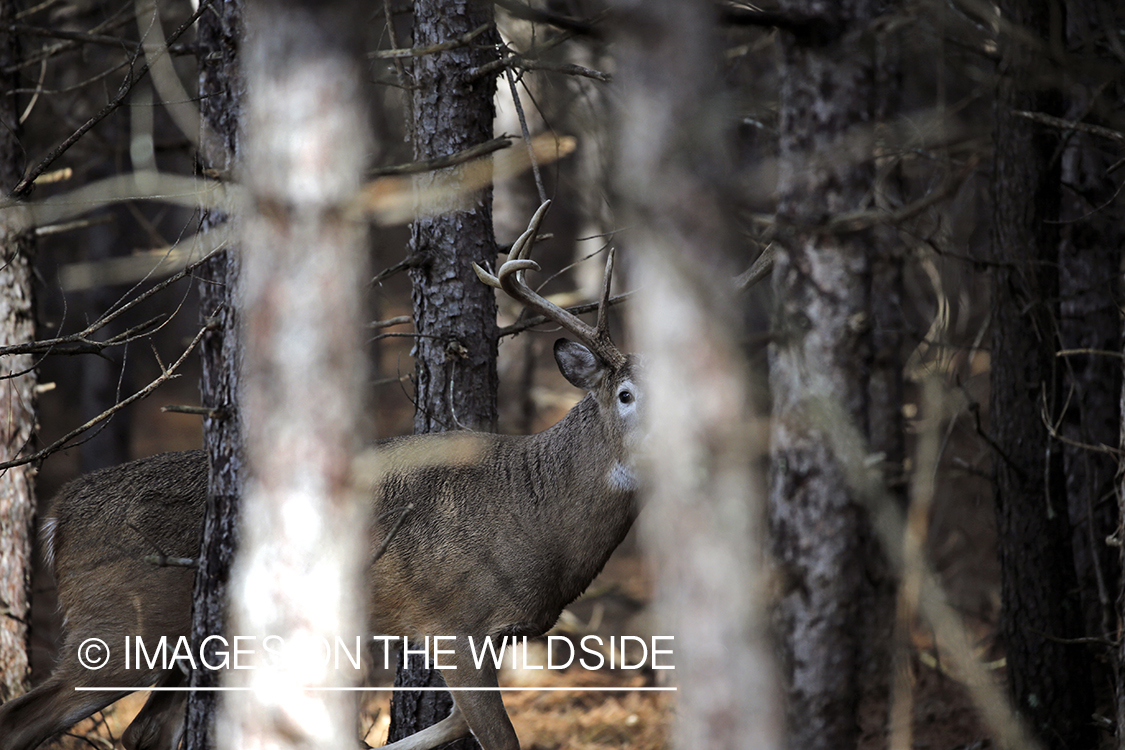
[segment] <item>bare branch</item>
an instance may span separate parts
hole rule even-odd
[[[166,368],[162,368],[162,373],[145,387],[68,433],[40,451],[22,458],[0,463],[0,470],[4,470],[17,466],[39,461],[67,445],[74,438],[98,424],[108,419],[129,405],[146,397],[166,382],[176,376],[176,372],[194,350],[208,329],[204,326],[196,335],[178,359]]]
[[[546,323],[550,322],[546,316],[540,315],[535,315],[522,320],[514,324],[499,329],[499,337],[511,336]],[[567,312],[578,315],[595,311],[599,308],[599,302],[591,302],[564,308]],[[635,296],[636,292],[632,291],[611,297],[606,302],[607,306],[612,307],[623,303]]]
[[[131,52],[135,52],[142,46],[135,41],[126,38],[96,33],[70,31],[61,29],[54,29],[14,23],[10,23],[1,28],[11,34],[34,36],[67,40],[85,43],[118,48]],[[168,46],[167,51],[171,54],[175,55],[196,54],[197,50],[194,44],[176,44]]]
[[[396,165],[374,168],[368,171],[369,176],[402,175],[426,172],[458,165],[511,146],[513,139],[509,136],[501,136],[448,155]]]
[[[127,343],[139,335],[145,333],[159,321],[159,316],[139,326],[134,327],[105,341],[97,341],[89,338],[96,332],[126,312],[169,286],[190,275],[203,263],[210,259],[220,249],[216,249],[208,254],[109,313],[100,317],[81,331],[64,336],[16,345],[0,347],[0,357],[5,356],[30,353],[54,353],[73,354],[99,351],[107,347]],[[65,348],[74,345],[74,349]]]
[[[1060,129],[1087,133],[1120,142],[1125,142],[1125,133],[1109,128],[1097,125],[1065,119],[1037,112],[1014,110],[1013,114],[1041,124]]]
[[[367,54],[370,59],[397,59],[424,56],[465,46],[478,36],[490,29],[494,24],[486,23],[452,40],[425,47],[400,49],[381,50]]]
[[[29,193],[36,177],[44,171],[95,125],[121,106],[136,83],[148,73],[149,66],[146,62],[137,72],[126,79],[116,95],[109,103],[52,151],[24,176],[11,192],[9,197],[23,197]],[[210,0],[203,0],[196,11],[168,37],[168,45],[172,44],[195,23],[210,5]],[[137,54],[141,53],[138,46]]]
[[[572,33],[597,39],[602,38],[602,31],[594,25],[601,16],[588,20],[574,19],[524,4],[515,0],[494,0],[495,4],[505,10],[514,17],[536,23],[546,24]]]

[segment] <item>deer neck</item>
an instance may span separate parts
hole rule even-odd
[[[636,514],[636,491],[632,463],[620,444],[620,438],[607,429],[593,397],[589,395],[553,427],[532,437],[530,456],[542,469],[543,501],[536,510],[553,537],[553,542],[564,549],[568,562],[567,577],[572,579],[568,585],[578,588],[576,595],[587,586],[628,531]]]

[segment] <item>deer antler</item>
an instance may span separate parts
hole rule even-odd
[[[495,276],[474,263],[473,267],[479,279],[486,284],[501,289],[529,309],[558,324],[573,334],[604,362],[614,368],[622,367],[627,362],[625,358],[609,337],[607,307],[614,260],[614,250],[610,250],[603,283],[603,292],[598,312],[597,327],[590,326],[575,315],[549,301],[530,288],[524,280],[524,273],[528,270],[540,270],[539,264],[529,258],[540,224],[550,205],[549,199],[543,203],[534,214],[526,230],[514,243],[509,254],[509,260],[502,265]]]

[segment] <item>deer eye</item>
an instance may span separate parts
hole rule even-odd
[[[634,397],[631,391],[627,390],[622,390],[618,396],[619,401],[623,404],[628,404],[634,401]]]

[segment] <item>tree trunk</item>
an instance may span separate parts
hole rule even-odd
[[[635,285],[642,291],[630,313],[632,328],[647,358],[644,394],[649,432],[645,510],[640,519],[641,537],[658,576],[655,604],[661,633],[674,636],[677,659],[674,677],[678,687],[676,748],[781,748],[783,717],[762,592],[764,483],[755,468],[766,448],[754,439],[750,373],[739,345],[741,318],[733,287],[737,246],[732,235],[730,121],[717,80],[720,45],[714,33],[716,7],[707,2],[618,0],[615,9],[619,94],[617,118],[616,189],[622,195]]]
[[[31,590],[32,545],[35,519],[35,467],[26,465],[0,471],[0,570],[4,570],[0,587],[0,703],[27,691],[30,672],[28,648]],[[32,341],[35,336],[35,306],[31,239],[17,230],[11,210],[0,215],[0,347]],[[31,448],[36,426],[36,387],[38,382],[33,354],[5,357],[0,372],[0,460],[12,460]],[[5,193],[21,178],[23,151],[18,140],[19,128],[18,98],[11,93],[17,83],[17,74],[6,75],[2,88],[7,94],[0,99],[0,181]],[[11,34],[0,35],[0,69],[12,66],[20,56],[16,38]],[[12,22],[17,4],[10,0],[0,0],[0,22]]]
[[[197,654],[208,635],[227,633],[228,584],[239,537],[238,531],[242,473],[242,434],[238,400],[241,351],[239,325],[241,259],[238,250],[225,250],[198,270],[201,313],[210,329],[201,342],[201,404],[212,411],[204,420],[203,436],[210,466],[208,497],[193,596],[192,645]],[[234,164],[244,89],[237,53],[243,34],[241,0],[217,2],[199,20],[201,115],[212,138],[205,155],[212,167],[229,174]],[[184,750],[210,750],[217,745],[213,734],[219,693],[195,690],[188,695]],[[201,666],[191,674],[191,687],[218,687],[219,674]],[[207,214],[202,223],[209,227],[231,218]],[[211,640],[205,656],[216,664],[218,644]]]
[[[1072,443],[1063,446],[1067,497],[1073,529],[1072,538],[1086,636],[1098,639],[1110,638],[1116,627],[1116,596],[1120,572],[1116,552],[1104,541],[1116,530],[1118,514],[1113,492],[1118,461],[1095,447],[1117,445],[1121,422],[1118,403],[1122,386],[1121,364],[1101,352],[1121,350],[1119,260],[1125,237],[1121,205],[1114,200],[1117,187],[1108,170],[1116,159],[1091,133],[1068,133],[1067,147],[1061,156],[1062,200],[1060,210],[1059,284],[1060,288],[1060,348],[1079,351],[1062,359],[1064,388],[1068,400],[1061,431]],[[1094,0],[1069,0],[1067,7],[1067,48],[1091,69],[1116,64],[1115,59],[1098,58],[1098,49],[1104,49],[1106,29]],[[1068,88],[1067,120],[1080,120],[1116,99],[1112,90],[1100,101],[1096,94],[1103,83],[1102,79],[1078,80]],[[1096,665],[1102,653],[1092,654]]]
[[[1013,113],[1021,109],[1058,115],[1058,97],[1045,90],[1036,63],[1043,54],[1024,40],[1002,36],[1000,75],[995,105],[994,145],[993,284],[991,399],[991,430],[998,449],[994,459],[996,508],[1002,596],[1000,631],[1006,647],[1009,685],[1013,701],[1046,746],[1059,749],[1091,746],[1090,718],[1092,711],[1089,659],[1085,647],[1062,642],[1079,635],[1080,610],[1076,595],[1062,447],[1048,436],[1045,420],[1055,423],[1062,405],[1062,371],[1056,355],[1059,317],[1058,236],[1059,177],[1056,133]],[[1001,4],[1003,18],[1042,40],[1049,37],[1050,2],[1012,0]]]
[[[245,165],[248,209],[244,218],[243,407],[247,458],[241,547],[231,577],[231,633],[256,638],[248,669],[231,670],[229,684],[250,690],[227,695],[216,736],[228,749],[287,748],[338,750],[355,744],[355,694],[339,690],[358,684],[363,671],[324,658],[320,643],[357,643],[364,632],[363,581],[368,559],[370,501],[365,480],[356,474],[356,458],[366,439],[366,353],[363,347],[368,256],[366,224],[351,215],[369,153],[370,129],[367,110],[364,6],[354,2],[317,3],[248,1],[243,65],[246,72]],[[269,658],[266,636],[278,636],[279,660]]]
[[[773,547],[786,587],[776,611],[788,682],[790,746],[803,749],[854,747],[858,738],[860,700],[867,695],[877,701],[886,694],[893,615],[893,577],[862,502],[847,486],[841,457],[834,455],[827,436],[836,426],[820,422],[818,402],[829,401],[892,462],[901,460],[899,425],[901,389],[895,386],[901,366],[894,338],[898,277],[893,256],[875,231],[835,232],[815,228],[836,214],[871,208],[869,196],[875,183],[874,124],[887,108],[885,88],[894,78],[879,66],[880,43],[872,24],[880,5],[869,0],[833,4],[793,2],[786,9],[808,23],[809,33],[783,33],[778,217],[783,228],[773,275],[776,304],[770,362],[773,399],[770,516]],[[896,479],[902,467],[889,467]]]
[[[491,189],[452,199],[446,205],[426,208],[432,215],[419,218],[412,226],[411,250],[416,262],[411,271],[415,330],[415,434],[464,428],[491,431],[496,427],[498,376],[496,366],[498,334],[494,291],[480,282],[471,267],[473,261],[492,268],[497,256],[491,213]],[[469,45],[439,54],[417,58],[412,69],[413,86],[409,131],[415,159],[426,159],[455,152],[491,139],[494,110],[495,77],[491,74],[471,81],[465,73],[495,58],[496,31],[491,30]],[[422,47],[453,39],[492,21],[493,5],[477,0],[414,0],[413,46]],[[453,705],[447,692],[395,692],[391,708],[390,741],[400,739],[446,717]],[[405,687],[438,686],[444,684],[437,670],[426,670],[419,659],[414,659],[409,670],[400,666],[395,685]],[[448,170],[415,177],[418,187],[448,178]],[[475,748],[475,740],[462,740],[450,747]]]

